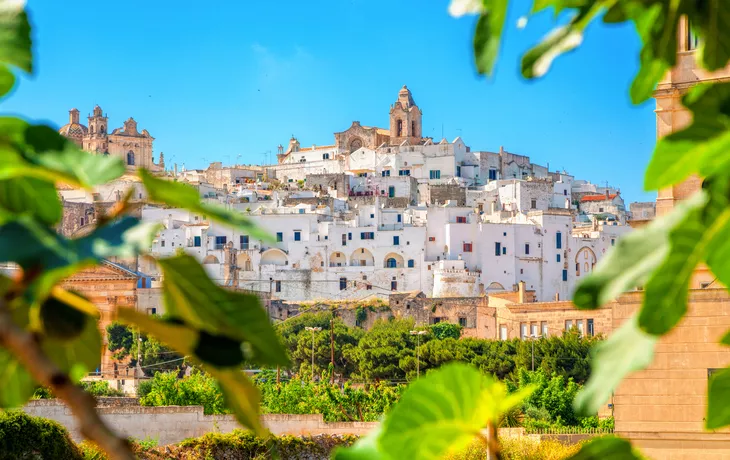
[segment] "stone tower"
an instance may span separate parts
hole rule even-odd
[[[94,108],[92,116],[88,116],[88,133],[85,139],[83,148],[89,152],[103,153],[108,151],[108,140],[107,136],[108,118],[104,116],[101,107],[97,105]]]
[[[412,144],[420,144],[422,136],[422,113],[416,104],[409,89],[404,85],[399,92],[397,100],[390,108],[390,144],[400,144],[407,139]]]

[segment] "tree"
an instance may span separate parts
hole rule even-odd
[[[140,335],[141,340],[135,340],[136,334],[127,326],[116,322],[107,325],[108,349],[113,352],[113,358],[120,361],[129,358],[128,367],[133,369],[137,364],[137,357],[140,357],[140,365],[146,375],[151,376],[158,372],[172,371],[178,369],[185,364],[184,358],[152,336],[144,333]]]
[[[446,338],[450,338],[459,339],[461,335],[462,328],[460,325],[446,322],[440,322],[429,326],[430,335],[431,333],[434,338],[441,340]]]

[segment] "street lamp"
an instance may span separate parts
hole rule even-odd
[[[314,336],[315,332],[319,332],[323,329],[320,327],[305,327],[305,330],[310,331],[311,331],[312,335],[311,359],[311,362],[312,382],[314,382]]]
[[[417,338],[417,379],[421,378],[420,377],[420,336],[429,333],[425,330],[411,330],[409,335],[415,335]]]

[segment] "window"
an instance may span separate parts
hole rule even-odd
[[[457,177],[461,177],[461,168],[460,166],[456,166],[456,175]]]
[[[456,219],[456,223],[467,223],[467,218],[464,216],[457,216]]]
[[[524,340],[527,338],[528,331],[528,327],[527,323],[520,323],[520,337],[523,341]]]
[[[393,186],[389,186],[388,189],[388,197],[392,198],[395,197],[395,187]]]
[[[416,126],[415,121],[412,121],[411,124],[411,136],[414,137],[416,136]]]
[[[301,241],[301,232],[299,231],[294,231],[294,240],[297,241]]]
[[[568,272],[565,268],[562,272],[562,279],[564,282],[568,281]]]
[[[538,324],[536,323],[531,323],[530,328],[530,335],[532,338],[536,338],[539,336],[538,333]]]
[[[85,220],[82,216],[80,219],[80,226],[84,226],[85,222]]]
[[[342,244],[344,246],[346,246],[347,242],[347,235],[343,233],[341,236]]]
[[[127,154],[127,165],[135,165],[135,156],[134,152],[130,151]]]
[[[201,237],[199,236],[194,236],[194,247],[200,247],[201,245]]]
[[[402,136],[403,128],[403,121],[399,119],[397,121],[397,137],[401,137]]]
[[[697,49],[699,45],[699,37],[693,27],[691,23],[688,23],[687,32],[687,43],[686,50],[691,51]]]
[[[561,255],[559,254],[556,255],[556,260],[558,263],[561,262]]]
[[[361,232],[361,240],[370,240],[374,239],[374,232]]]
[[[397,266],[397,262],[395,258],[388,258],[386,261],[386,268],[396,268]]]
[[[277,232],[276,235],[276,241],[278,242],[282,242],[283,240],[283,233],[281,232]]]
[[[429,237],[428,240],[430,242],[435,242],[436,238],[435,240],[435,237]]]
[[[411,169],[400,169],[399,172],[399,176],[410,176],[411,171],[409,170]]]
[[[463,243],[463,252],[472,252],[472,243]]]
[[[249,249],[249,236],[247,235],[241,235],[240,238],[240,249],[245,250]]]
[[[215,249],[223,249],[227,241],[227,237],[225,236],[216,236],[215,239]]]
[[[530,253],[530,247],[529,243],[526,243],[525,246],[525,255],[529,255]]]
[[[506,255],[506,247],[502,247],[502,255]]]
[[[465,317],[459,317],[458,320],[459,326],[463,327],[467,327],[467,318]]]
[[[568,192],[567,194],[567,189],[565,189],[563,190],[564,196],[567,196]]]
[[[407,263],[408,268],[414,268],[415,266],[415,261],[413,259],[409,259]]]
[[[347,278],[343,278],[345,277],[339,279],[339,289],[341,290],[345,290],[347,287]]]
[[[582,320],[577,320],[576,322],[579,333],[581,337],[583,336],[584,332],[584,325]]]
[[[165,247],[165,240],[161,240],[161,247]]]
[[[536,199],[531,199],[531,209],[535,209],[537,208],[537,204]]]
[[[489,169],[488,174],[488,179],[491,180],[497,180],[497,173],[496,169]]]
[[[548,337],[548,324],[546,321],[542,321],[541,324],[541,333],[542,337]]]
[[[325,153],[322,155],[322,159],[324,160],[328,160],[330,157],[329,153]]]
[[[389,170],[382,170],[381,172],[381,176],[384,177],[389,177],[391,175],[391,171]]]
[[[615,246],[615,240],[616,242],[615,238],[612,238],[611,241],[611,246]]]
[[[508,335],[507,330],[507,326],[503,324],[500,326],[499,336],[500,340],[507,340]]]
[[[580,276],[580,263],[576,263],[576,276]]]
[[[299,210],[299,214],[305,214],[305,210],[304,208],[300,208]]]
[[[499,242],[495,242],[495,256],[500,256],[502,252],[501,249],[501,243]]]
[[[348,240],[352,240],[352,233],[348,233]]]
[[[280,293],[281,291],[281,281],[277,280],[276,282],[275,280],[275,292]]]
[[[391,281],[391,291],[397,291],[397,281]]]
[[[588,336],[593,336],[595,335],[594,324],[594,320],[592,319],[587,319],[587,332]]]
[[[599,207],[599,212],[602,213],[604,212],[604,208],[603,207]]]
[[[569,331],[571,330],[573,325],[572,320],[566,320],[565,323],[565,331]]]
[[[562,233],[560,232],[556,232],[556,247],[557,249],[561,249],[562,247]]]
[[[402,216],[401,214],[397,214],[397,223],[401,223],[402,221]]]
[[[432,179],[440,179],[440,170],[430,170],[429,173],[429,178]]]
[[[366,290],[372,290],[372,286],[371,284],[367,284],[366,286]]]
[[[401,244],[399,242],[399,236],[393,236],[393,245],[397,245]]]

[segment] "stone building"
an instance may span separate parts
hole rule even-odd
[[[628,438],[650,458],[663,459],[722,459],[730,457],[730,432],[726,429],[709,432],[704,431],[709,378],[713,373],[730,365],[730,349],[718,343],[730,327],[730,299],[726,287],[720,285],[706,267],[700,266],[694,273],[690,283],[687,315],[670,333],[660,339],[656,347],[653,362],[646,370],[629,375],[615,392],[615,425],[617,434]],[[655,91],[657,130],[658,138],[683,129],[691,122],[691,114],[681,105],[681,99],[693,85],[705,81],[721,82],[730,80],[730,67],[711,74],[699,68],[695,63],[697,42],[696,38],[683,18],[678,31],[677,66],[668,72]],[[681,183],[660,191],[656,203],[656,216],[668,214],[676,204],[700,190],[702,181],[694,175]],[[618,327],[640,308],[642,301],[642,292],[633,292],[621,296],[614,305],[614,328]]]
[[[110,133],[107,115],[103,113],[101,107],[97,105],[88,117],[88,126],[80,124],[79,110],[74,108],[69,111],[69,123],[59,128],[59,133],[75,143],[84,150],[95,153],[116,156],[123,160],[128,169],[134,169],[141,167],[154,171],[164,171],[164,155],[160,153],[159,162],[155,163],[153,159],[153,143],[154,139],[146,129],[139,131],[137,127],[137,122],[131,117],[123,123],[123,127],[114,129]]]

